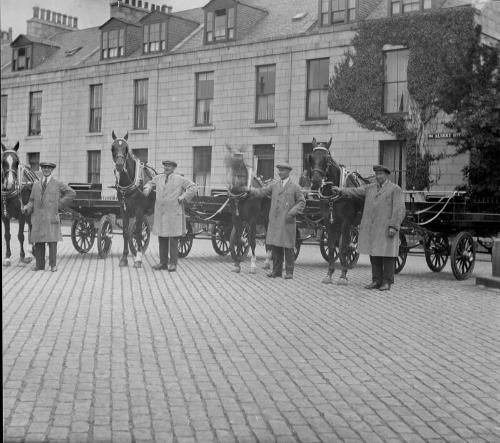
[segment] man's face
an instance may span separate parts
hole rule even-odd
[[[384,171],[377,171],[376,174],[376,180],[379,185],[381,185],[387,180],[388,176],[388,174]]]
[[[286,168],[278,168],[278,174],[281,180],[284,180],[288,178],[290,174],[290,170]]]
[[[53,168],[46,166],[45,166],[41,168],[43,173],[44,177],[49,177],[51,174],[53,170]]]
[[[171,164],[164,164],[164,171],[166,175],[169,175],[174,172],[175,168],[175,166]]]

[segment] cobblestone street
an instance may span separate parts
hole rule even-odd
[[[69,237],[59,244],[58,273],[30,271],[31,265],[18,266],[18,241],[13,235],[13,266],[2,268],[3,336],[3,435],[6,442],[308,442],[449,441],[500,442],[500,292],[475,286],[474,278],[461,282],[455,280],[448,264],[442,274],[431,273],[422,255],[410,255],[406,266],[390,293],[361,289],[369,280],[370,271],[367,257],[361,257],[359,264],[349,274],[349,287],[321,284],[326,267],[317,246],[303,246],[293,280],[267,279],[261,267],[265,253],[258,245],[258,274],[249,275],[249,261],[244,262],[241,274],[230,273],[230,258],[217,256],[207,240],[195,240],[191,254],[179,262],[178,273],[155,272],[150,267],[158,261],[157,240],[153,237],[141,269],[118,267],[122,238],[115,235],[111,256],[98,260],[95,246],[87,256],[76,253]],[[492,273],[488,257],[484,256],[476,263],[476,272]]]

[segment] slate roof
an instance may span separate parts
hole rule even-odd
[[[168,54],[193,51],[208,50],[222,46],[238,45],[305,34],[318,31],[318,0],[245,0],[238,3],[267,11],[246,35],[237,35],[236,42],[223,42],[207,45],[203,45],[203,29],[202,25]],[[49,39],[52,44],[61,48],[36,68],[20,72],[12,73],[10,68],[11,48],[3,44],[1,50],[2,62],[2,76],[19,75],[27,75],[34,73],[94,65],[102,63],[113,63],[113,60],[101,61],[99,52],[101,31],[102,26],[60,33]],[[369,4],[373,11],[366,18],[371,19],[386,17],[387,12],[387,0],[369,0]],[[188,19],[203,24],[204,20],[204,8],[195,8],[187,10],[173,12],[172,15]],[[470,4],[479,9],[492,0],[441,0],[441,7],[453,7]],[[130,56],[122,60],[133,58],[150,57],[154,55],[143,55],[142,50],[138,50]],[[72,55],[68,55],[68,51],[78,48],[82,47]],[[305,14],[300,20],[293,20],[294,16]]]

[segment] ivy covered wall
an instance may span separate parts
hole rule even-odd
[[[480,44],[480,31],[474,22],[475,10],[470,7],[463,7],[361,22],[357,34],[352,42],[352,48],[335,68],[329,87],[329,108],[351,115],[363,128],[391,133],[401,140],[406,150],[407,166],[407,188],[424,189],[429,186],[429,165],[435,158],[427,147],[427,135],[429,123],[434,119],[440,109],[450,114],[458,108],[463,97],[469,93],[470,87],[468,80],[472,67],[472,55]],[[408,89],[410,96],[409,112],[405,114],[384,114],[383,104],[384,64],[384,50],[385,45],[408,47],[409,53],[407,73]]]

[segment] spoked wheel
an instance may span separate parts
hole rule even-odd
[[[359,231],[357,226],[352,226],[350,229],[350,239],[348,247],[348,250],[346,258],[346,263],[348,268],[351,269],[357,264],[360,255],[358,251],[358,241]]]
[[[434,272],[440,272],[444,267],[447,263],[450,251],[448,237],[442,234],[431,234],[428,239],[427,243],[425,246],[425,257],[429,268]]]
[[[296,261],[298,257],[300,252],[302,241],[300,237],[300,232],[297,228],[296,233],[296,240],[294,250],[294,258]]]
[[[213,248],[218,255],[224,256],[228,254],[230,250],[230,237],[231,231],[230,227],[226,224],[222,223],[216,223],[213,230],[211,238]]]
[[[74,248],[80,253],[86,253],[90,251],[94,243],[96,235],[96,231],[94,223],[92,220],[84,217],[79,217],[73,221],[71,229],[71,237]]]
[[[250,227],[248,222],[243,222],[240,228],[240,232],[237,239],[237,232],[236,226],[233,226],[231,233],[230,240],[230,249],[231,257],[233,261],[238,262],[247,256],[250,248],[249,239]]]
[[[144,253],[147,249],[150,241],[151,233],[151,226],[148,218],[145,216],[143,217],[141,233],[142,253]],[[134,219],[133,223],[129,223],[129,245],[130,251],[134,257],[137,253],[137,241],[134,234],[136,227],[136,220]]]
[[[474,240],[471,234],[465,231],[458,234],[453,240],[451,248],[451,265],[454,276],[458,280],[464,280],[470,277],[473,271],[475,263],[475,258],[476,254]]]
[[[111,248],[113,235],[113,226],[112,219],[109,215],[105,215],[101,217],[97,235],[97,240],[98,252],[99,258],[105,258],[109,253]]]
[[[178,254],[179,258],[183,258],[187,257],[192,247],[194,237],[192,227],[189,221],[186,220],[186,224],[187,232],[184,236],[180,237],[178,243]]]
[[[400,230],[399,233],[399,237],[400,243],[399,247],[398,256],[395,261],[395,274],[399,274],[401,272],[405,265],[407,259],[408,253],[408,249],[406,237],[404,233]]]
[[[323,257],[325,261],[329,262],[329,254],[328,237],[328,233],[325,228],[322,232],[319,245],[322,257]],[[339,252],[337,244],[333,252],[333,262],[337,261],[339,257]]]

